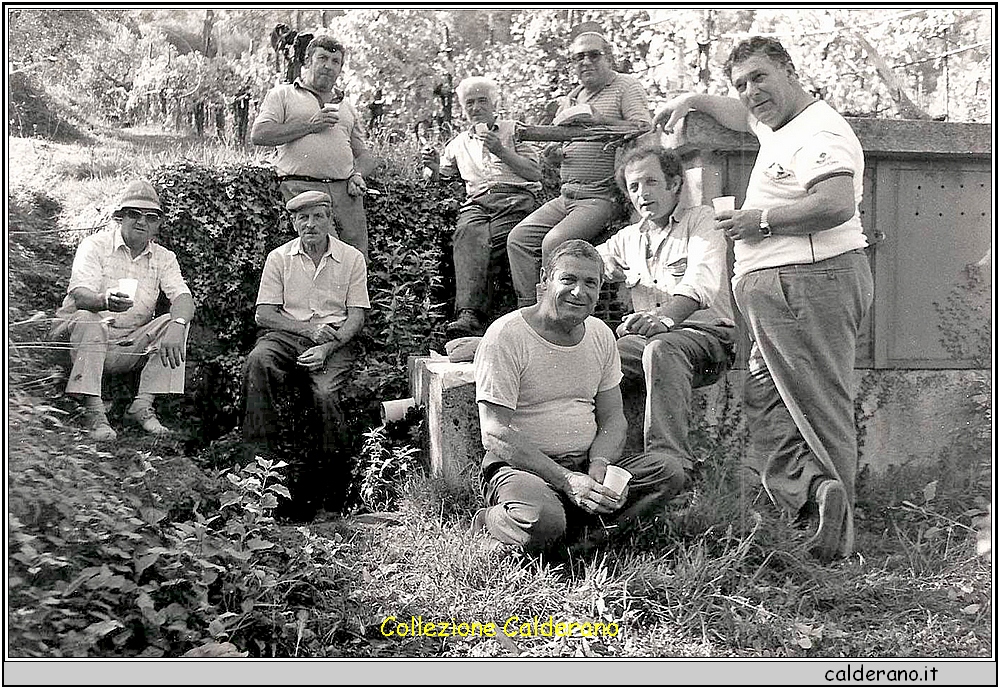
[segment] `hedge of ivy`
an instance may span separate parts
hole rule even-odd
[[[241,368],[255,341],[254,304],[266,253],[295,236],[281,199],[276,178],[270,168],[242,165],[213,168],[185,162],[157,169],[152,178],[167,213],[159,241],[175,252],[193,294],[197,311],[189,345],[191,366],[188,401],[194,405],[201,427],[192,432],[210,441],[239,426]],[[380,195],[366,197],[370,244],[368,283],[372,307],[359,342],[362,354],[345,402],[349,428],[347,435],[360,445],[363,431],[378,423],[378,401],[408,396],[406,361],[410,354],[426,354],[431,346],[443,346],[443,327],[454,294],[449,242],[462,192],[450,187],[429,186],[421,180],[390,176],[385,179]]]

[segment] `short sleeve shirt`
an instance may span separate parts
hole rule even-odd
[[[133,307],[124,312],[101,311],[102,316],[113,317],[115,329],[132,330],[151,321],[161,290],[171,302],[182,294],[191,293],[183,278],[176,256],[173,252],[154,242],[149,242],[144,250],[134,257],[124,241],[119,227],[110,227],[83,238],[74,257],[68,293],[81,286],[101,295],[110,288],[118,286],[118,281],[123,278],[137,279],[138,285]]]
[[[580,104],[588,104],[597,113],[606,117],[648,124],[652,121],[647,94],[638,80],[629,75],[616,73],[608,84],[597,93],[587,98],[582,90],[574,96],[567,96],[558,110]],[[606,142],[579,141],[568,143],[562,147],[564,155],[560,170],[562,184],[596,185],[611,188],[614,184],[616,148],[605,149]]]
[[[324,179],[348,179],[354,170],[354,159],[368,150],[361,121],[353,104],[345,99],[339,103],[339,120],[336,125],[278,146],[274,165],[278,175],[302,175]],[[309,121],[322,107],[320,97],[297,81],[293,83],[275,86],[265,96],[255,122],[273,122],[281,124]]]
[[[472,197],[487,191],[496,184],[503,184],[522,188],[535,192],[541,191],[542,185],[538,182],[531,182],[521,177],[507,164],[488,150],[481,138],[467,130],[458,134],[445,146],[441,161],[441,175],[451,176],[458,172],[465,183],[468,197]],[[497,134],[505,147],[537,163],[538,159],[538,150],[529,142],[516,142],[514,138],[514,122],[509,120],[496,120]]]
[[[271,251],[267,257],[261,278],[256,304],[277,305],[282,315],[297,321],[340,326],[347,320],[347,307],[370,308],[365,261],[361,252],[329,234],[329,245],[317,266],[301,247],[301,240],[297,238]]]
[[[760,149],[749,180],[744,208],[774,208],[790,204],[807,197],[811,187],[821,181],[837,175],[851,175],[853,184],[856,213],[847,222],[826,230],[805,235],[775,235],[763,241],[739,241],[734,244],[735,264],[734,284],[743,275],[750,271],[785,265],[810,263],[827,259],[868,245],[862,230],[859,208],[863,194],[864,157],[861,145],[847,121],[823,101],[815,101],[777,131],[750,116],[749,123],[752,131],[759,139]]]
[[[584,338],[574,346],[561,346],[549,342],[531,328],[518,310],[498,319],[490,325],[478,347],[475,357],[476,399],[514,410],[511,424],[542,452],[554,459],[564,456],[577,456],[588,451],[597,433],[594,401],[597,394],[616,387],[622,379],[621,363],[614,335],[605,323],[594,317],[587,317]]]

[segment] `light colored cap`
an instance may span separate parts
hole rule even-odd
[[[332,206],[331,197],[326,193],[321,191],[311,190],[299,194],[291,199],[286,204],[286,209],[290,212],[295,212],[311,206],[321,205]]]
[[[116,213],[120,213],[123,208],[134,208],[146,210],[154,210],[162,212],[160,202],[157,194],[151,183],[146,180],[141,179],[130,182],[122,194],[116,208]]]

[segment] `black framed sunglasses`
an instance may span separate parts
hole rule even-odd
[[[147,223],[155,224],[161,222],[163,217],[162,213],[155,211],[143,211],[131,208],[126,208],[122,210],[122,217],[130,220],[137,221],[143,217]]]
[[[589,58],[592,61],[596,61],[602,56],[606,55],[606,52],[602,50],[589,50],[572,53],[570,59],[574,62],[583,62],[585,58]]]

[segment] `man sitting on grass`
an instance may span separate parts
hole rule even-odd
[[[489,507],[479,510],[473,519],[473,531],[487,530],[498,542],[521,546],[528,552],[545,551],[567,535],[603,519],[605,524],[617,524],[655,513],[683,487],[684,475],[667,456],[655,453],[621,457],[627,427],[619,384],[623,374],[614,335],[605,323],[592,316],[599,296],[604,265],[596,249],[584,240],[568,240],[555,249],[541,272],[543,292],[540,302],[502,316],[488,328],[475,356],[476,389],[485,456],[482,463],[485,496]],[[602,484],[610,464],[617,464],[632,473],[632,480],[620,495]]]
[[[163,435],[171,432],[158,421],[152,407],[155,395],[184,392],[187,327],[195,311],[192,296],[182,276],[175,254],[154,242],[164,216],[158,196],[149,181],[137,180],[127,185],[112,216],[117,224],[82,239],[75,256],[67,295],[56,315],[52,338],[70,337],[72,366],[66,392],[81,397],[92,439],[99,441],[113,441],[118,437],[108,420],[101,394],[104,374],[118,375],[141,369],[138,391],[124,418],[150,434]],[[170,313],[152,318],[161,290],[170,301]]]

